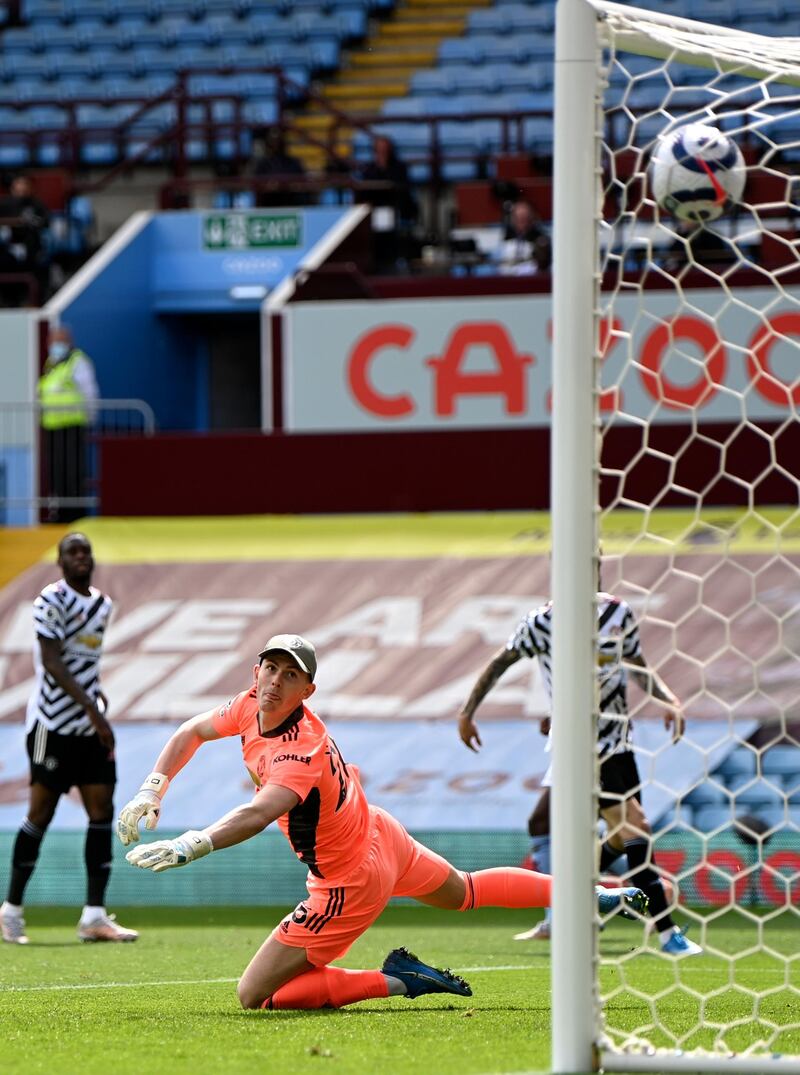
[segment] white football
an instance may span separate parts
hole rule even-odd
[[[661,208],[679,219],[702,224],[718,217],[741,199],[745,186],[746,166],[738,145],[729,137],[712,126],[701,123],[691,123],[677,128],[657,141],[650,161],[650,179],[654,199]]]

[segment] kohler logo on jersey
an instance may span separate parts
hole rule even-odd
[[[273,760],[273,765],[281,762],[290,761],[296,761],[310,766],[310,756],[303,756],[292,753],[285,753],[276,756]]]

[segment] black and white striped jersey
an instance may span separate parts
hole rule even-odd
[[[599,690],[599,707],[602,715],[598,722],[598,752],[601,757],[631,749],[631,731],[627,703],[627,686],[628,674],[622,661],[641,658],[641,649],[638,626],[630,606],[625,601],[601,592],[597,596],[597,674]],[[519,624],[507,642],[507,648],[529,658],[538,658],[548,699],[552,702],[552,668],[551,664],[552,602],[530,612]]]
[[[26,727],[29,733],[38,722],[48,730],[63,735],[94,735],[94,729],[83,708],[66,693],[44,669],[38,639],[45,638],[60,641],[64,665],[91,698],[95,698],[100,689],[99,670],[103,639],[112,610],[111,598],[92,587],[89,595],[85,596],[73,590],[63,579],[45,587],[34,602],[34,622],[36,638],[33,651],[36,685],[28,703]]]

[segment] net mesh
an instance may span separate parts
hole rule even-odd
[[[800,1054],[800,697],[800,518],[798,514],[798,404],[800,400],[800,285],[796,198],[800,167],[800,70],[796,43],[650,18],[649,14],[610,5],[601,18],[600,111],[602,206],[599,215],[602,286],[598,292],[601,534],[604,545],[604,588],[630,601],[640,621],[645,656],[683,703],[688,722],[684,742],[675,746],[668,733],[636,749],[659,868],[670,883],[673,917],[703,949],[703,954],[677,960],[661,952],[659,937],[643,923],[631,927],[631,944],[623,949],[600,943],[600,992],[606,1041],[621,1052],[659,1049],[745,1055]],[[657,206],[647,168],[658,141],[688,122],[710,125],[733,139],[743,154],[747,182],[741,200],[706,227],[684,226]],[[685,784],[665,786],[659,778],[666,751],[683,751]],[[631,690],[635,723],[662,715],[650,698]]]

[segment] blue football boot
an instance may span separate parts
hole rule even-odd
[[[596,892],[598,900],[598,910],[601,915],[608,915],[616,911],[624,917],[633,918],[638,918],[646,915],[649,905],[649,897],[640,889],[635,887],[607,888],[596,886]]]
[[[465,997],[472,996],[472,990],[464,979],[447,970],[441,970],[425,964],[405,948],[401,947],[390,952],[385,959],[381,970],[385,974],[398,979],[404,983],[407,991],[405,995],[409,998],[415,998],[423,994],[447,993]]]

